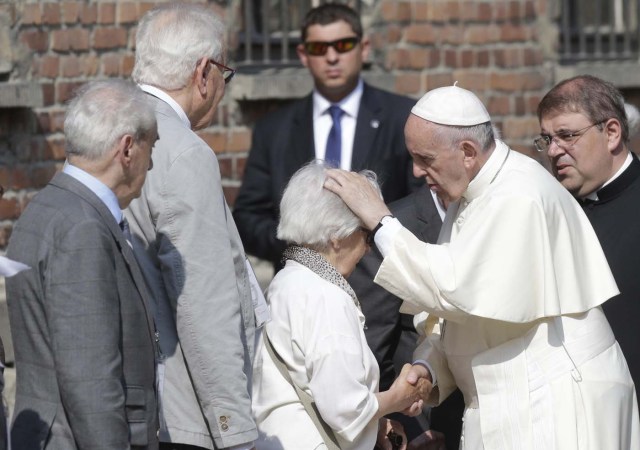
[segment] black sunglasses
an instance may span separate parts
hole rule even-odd
[[[329,47],[333,47],[338,53],[345,53],[353,50],[360,41],[360,37],[349,37],[329,42],[319,41],[313,41],[305,42],[304,45],[305,52],[309,55],[314,56],[321,56],[326,54]]]

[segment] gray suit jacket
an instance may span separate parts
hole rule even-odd
[[[17,375],[16,400],[11,435],[13,448],[22,450],[96,448],[104,449],[157,448],[157,405],[155,389],[155,340],[153,323],[143,279],[132,252],[111,213],[101,200],[81,183],[61,172],[31,201],[14,228],[8,250],[9,257],[32,268],[6,280],[7,296]]]
[[[223,448],[257,439],[257,430],[251,414],[250,389],[255,323],[244,250],[223,193],[217,159],[208,145],[186,126],[171,107],[162,100],[149,96],[154,100],[159,136],[152,153],[153,167],[146,180],[141,197],[133,202],[126,212],[134,238],[134,250],[154,299],[154,312],[160,335],[160,346],[164,361],[164,375],[161,395],[161,442],[183,443],[208,448]]]

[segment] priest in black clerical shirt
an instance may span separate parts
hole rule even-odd
[[[640,161],[629,149],[629,127],[622,95],[612,84],[592,76],[579,76],[561,82],[545,95],[538,107],[541,135],[534,141],[537,149],[547,153],[553,174],[581,203],[597,234],[621,293],[603,304],[603,308],[627,361],[635,385],[640,386],[640,327],[637,322],[640,317]]]

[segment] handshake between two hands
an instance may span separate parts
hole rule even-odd
[[[392,398],[390,407],[395,411],[400,411],[409,416],[415,416],[421,413],[425,402],[433,390],[432,378],[427,368],[421,365],[415,365],[405,364],[400,374],[387,392]],[[383,417],[380,422],[376,449],[385,450],[445,450],[445,442],[443,434],[433,430],[425,431],[410,442],[407,441],[402,425],[395,421]]]

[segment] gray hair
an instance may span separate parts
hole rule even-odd
[[[64,124],[64,130],[66,141],[66,156],[76,155],[91,160],[100,159],[108,153],[122,136],[129,134],[137,141],[149,136],[149,133],[156,131],[156,120],[153,108],[146,94],[132,82],[119,79],[90,82],[81,87],[69,104],[66,113]]]
[[[323,187],[326,179],[326,171],[332,167],[321,161],[313,161],[297,171],[290,180],[284,192],[280,205],[280,219],[277,231],[277,237],[288,242],[311,247],[321,251],[329,247],[331,239],[344,239],[352,234],[363,225],[361,221],[349,208],[339,196]],[[375,173],[371,171],[366,170],[361,172],[380,193]]]
[[[494,128],[490,122],[486,122],[481,124],[470,126],[454,126],[435,124],[434,133],[434,139],[443,144],[453,147],[465,140],[469,140],[474,142],[480,146],[484,153],[493,147],[496,138]]]
[[[636,106],[625,102],[624,106],[627,117],[629,130],[629,139],[635,138],[640,130],[640,112]]]
[[[135,63],[132,76],[137,83],[152,85],[165,90],[173,90],[185,87],[199,60],[205,57],[221,62],[225,47],[225,28],[223,23],[213,11],[201,5],[185,3],[163,5],[147,12],[139,22],[136,39]]]

